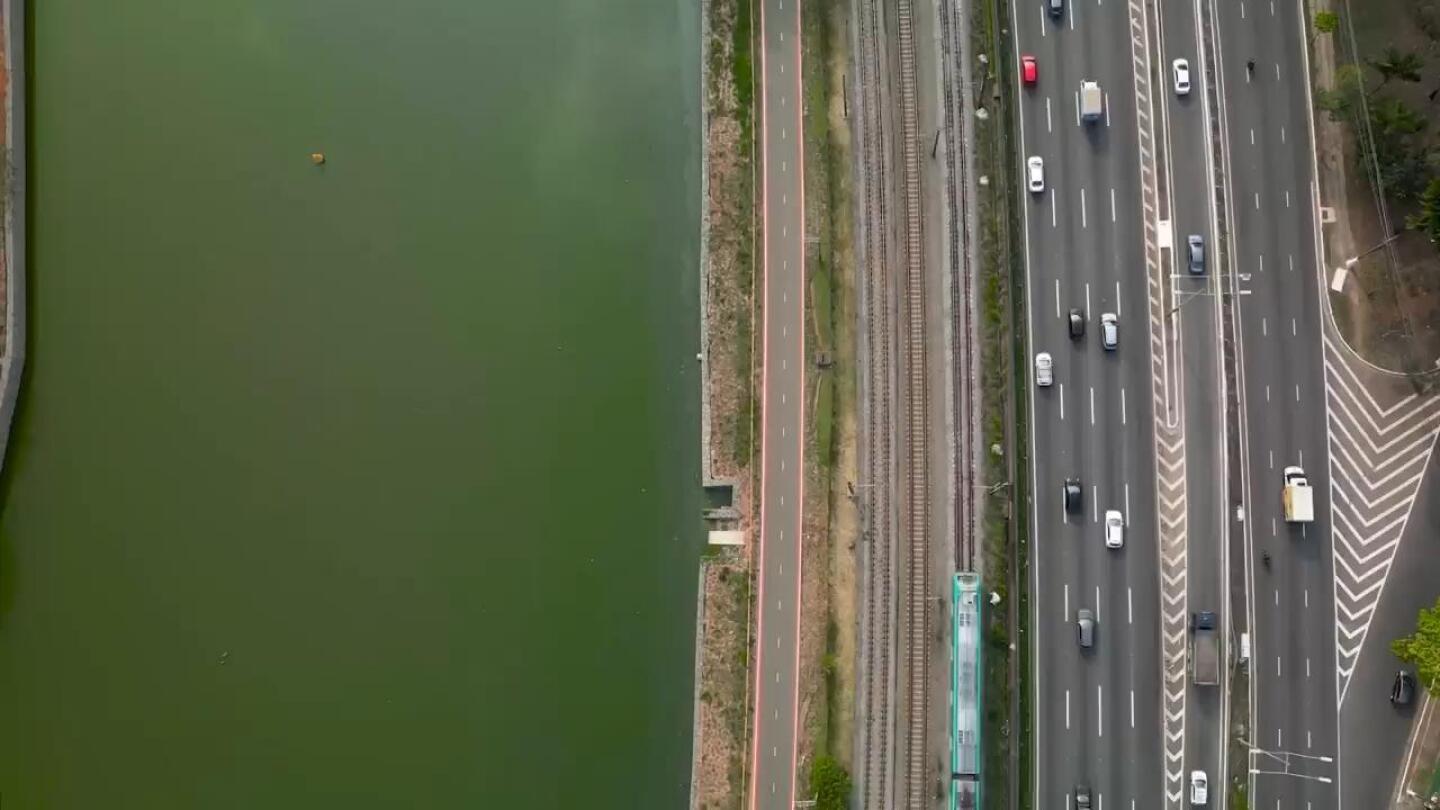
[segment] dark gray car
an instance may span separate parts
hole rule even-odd
[[[1187,237],[1187,248],[1189,272],[1193,274],[1203,274],[1205,270],[1205,252],[1203,239],[1200,235],[1192,234]]]
[[[1064,508],[1067,513],[1076,514],[1081,512],[1083,503],[1081,483],[1078,478],[1065,479],[1062,493]]]
[[[1091,810],[1092,806],[1091,801],[1091,792],[1088,785],[1080,784],[1076,784],[1074,792],[1074,804],[1075,810]]]
[[[1089,649],[1094,647],[1095,624],[1094,613],[1088,609],[1082,608],[1077,611],[1077,634],[1079,646],[1083,649]]]
[[[1072,339],[1078,339],[1084,336],[1086,324],[1084,312],[1078,308],[1071,308],[1069,311],[1069,334]]]

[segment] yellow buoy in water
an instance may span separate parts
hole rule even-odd
[[[322,165],[326,162],[326,158],[324,152],[315,152],[310,155],[313,165]]]

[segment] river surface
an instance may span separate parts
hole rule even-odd
[[[31,7],[31,348],[24,394],[0,496],[0,803],[13,808],[681,808],[689,790],[695,563],[700,545],[696,305],[699,186],[698,10],[687,0],[303,0],[217,0],[202,2],[46,0]]]

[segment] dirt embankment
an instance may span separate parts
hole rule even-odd
[[[740,527],[752,541],[757,509],[753,499],[759,359],[754,353],[753,327],[757,320],[755,253],[757,225],[754,219],[753,81],[749,0],[707,0],[704,6],[705,206],[704,269],[706,445],[705,473],[713,478],[733,481]],[[718,553],[707,561],[704,574],[699,661],[692,806],[704,810],[738,809],[744,802],[748,723],[752,564],[748,547]]]
[[[1368,0],[1364,3],[1315,0],[1307,23],[1312,54],[1312,80],[1318,109],[1314,118],[1321,205],[1333,208],[1334,220],[1323,225],[1327,284],[1338,266],[1346,266],[1350,273],[1343,291],[1328,294],[1337,325],[1350,347],[1371,363],[1395,371],[1422,374],[1433,370],[1440,345],[1440,254],[1420,230],[1407,227],[1407,219],[1421,211],[1416,188],[1440,176],[1413,157],[1435,154],[1440,148],[1440,130],[1431,125],[1440,102],[1440,22],[1420,0]],[[1335,31],[1316,30],[1314,14],[1337,14]],[[1384,144],[1367,150],[1364,143]]]

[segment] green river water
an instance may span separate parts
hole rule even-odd
[[[700,542],[696,307],[699,185],[698,9],[688,0],[206,0],[202,2],[46,0],[31,4],[30,357],[22,404],[5,470],[0,531],[0,808],[677,808],[689,784],[695,566]]]

